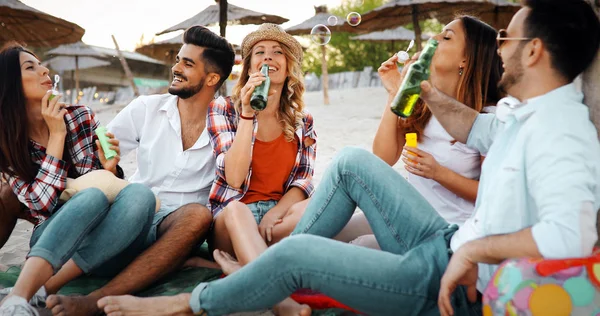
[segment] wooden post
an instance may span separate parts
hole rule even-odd
[[[126,76],[130,82],[130,84],[134,92],[134,96],[139,96],[139,92],[137,87],[135,84],[133,76],[127,63],[121,52],[118,44],[116,39],[114,35],[111,35],[112,38],[120,61],[123,68]]]
[[[220,33],[221,37],[225,38],[226,36],[226,29],[228,18],[227,9],[228,11],[228,4],[227,0],[216,0],[219,6],[219,21]],[[227,93],[226,81],[225,81],[219,90],[219,94],[224,97],[227,96],[228,91]]]
[[[78,56],[75,56],[75,86],[77,98],[79,98],[79,93],[80,89],[79,82],[79,71],[78,60]]]
[[[326,49],[326,45],[321,45],[321,49],[322,57],[321,55],[322,69],[322,77],[321,75],[324,98],[324,102],[325,106],[330,104],[329,100],[328,91],[328,73],[327,66]]]
[[[421,51],[422,47],[421,36],[421,31],[418,18],[418,6],[413,4],[412,7],[412,17],[415,36],[415,42],[417,51]]]
[[[219,5],[219,20],[220,34],[222,37],[226,37],[226,28],[228,19],[227,12],[228,4],[227,0],[217,0],[217,1]]]

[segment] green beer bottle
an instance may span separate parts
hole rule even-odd
[[[269,67],[267,64],[263,64],[261,69],[261,73],[266,77],[266,80],[261,83],[261,85],[257,86],[253,92],[250,102],[251,107],[255,110],[258,111],[264,110],[266,108],[267,104],[268,93],[270,88]]]
[[[438,45],[438,41],[434,39],[430,39],[421,53],[417,61],[410,65],[407,73],[402,82],[401,86],[391,104],[391,111],[402,118],[407,118],[413,113],[414,107],[419,98],[421,92],[420,83],[429,78],[431,62]]]

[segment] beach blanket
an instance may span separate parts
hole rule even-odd
[[[221,270],[202,268],[187,268],[171,275],[157,282],[147,289],[135,295],[143,297],[175,295],[181,293],[190,293],[198,283],[211,281],[220,278],[222,274]],[[302,290],[292,297],[297,300],[302,304],[307,304],[313,308],[313,315],[334,316],[348,316],[357,314],[348,310],[341,304],[321,294]],[[65,295],[86,295],[106,284],[109,280],[103,278],[83,277],[75,280],[67,284],[59,293]],[[5,271],[0,273],[0,288],[10,287],[14,285],[21,270],[20,267],[10,267]]]

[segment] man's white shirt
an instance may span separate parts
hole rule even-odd
[[[178,97],[168,94],[163,95],[141,96],[133,101],[125,108],[108,124],[107,128],[120,142],[121,155],[124,156],[136,148],[137,170],[129,179],[130,182],[143,184],[150,188],[161,200],[161,207],[172,207],[176,208],[189,203],[199,203],[203,205],[208,205],[208,199],[215,174],[215,161],[206,128],[192,147],[184,151],[182,142],[181,121],[177,105]]]

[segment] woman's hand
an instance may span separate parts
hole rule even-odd
[[[41,106],[41,113],[44,120],[48,127],[50,134],[61,135],[66,135],[67,132],[64,117],[66,113],[65,104],[58,102],[62,96],[62,95],[55,96],[52,100],[48,101],[49,98],[52,92],[48,91],[42,99]]]
[[[255,110],[250,106],[250,101],[253,93],[256,87],[260,85],[266,78],[260,71],[254,73],[250,75],[248,80],[244,87],[240,90],[242,105],[242,115],[247,116],[252,116],[255,114]]]
[[[443,169],[431,154],[414,147],[404,146],[404,149],[402,153],[402,160],[405,164],[405,169],[411,173],[419,176],[437,181],[438,178]]]
[[[117,166],[120,161],[120,154],[119,141],[115,137],[113,133],[107,132],[106,135],[108,138],[108,142],[111,144],[110,149],[116,151],[117,155],[110,159],[106,159],[104,151],[99,141],[96,139],[96,145],[98,149],[99,157],[101,164],[105,170],[111,171],[113,174],[117,175]]]
[[[281,223],[282,221],[275,212],[272,212],[272,209],[264,215],[259,225],[259,230],[260,234],[268,245],[272,240],[272,231],[274,226]]]
[[[404,62],[404,66],[401,72],[398,71],[398,58],[397,54],[396,54],[386,61],[378,68],[378,72],[383,85],[386,90],[389,94],[396,94],[400,87],[403,79],[407,72],[409,67],[413,62],[417,60],[420,53],[416,53],[412,58]]]

